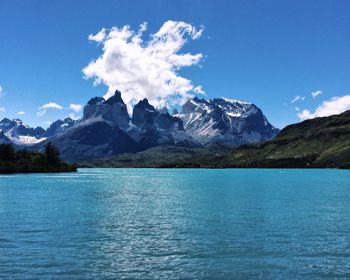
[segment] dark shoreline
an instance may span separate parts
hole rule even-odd
[[[164,166],[166,165],[160,166],[90,166],[78,165],[77,168],[87,168],[91,169],[98,168],[103,168],[107,169],[111,168],[124,169],[217,169],[271,169],[324,169],[331,169],[346,170],[350,170],[350,167],[339,167],[321,166],[317,166],[299,167],[291,166],[285,167],[287,166],[282,166],[278,167],[278,166],[271,167],[265,166],[266,167],[262,167],[234,166],[225,166],[221,167],[215,166],[184,166],[178,165]]]
[[[26,169],[12,170],[6,170],[0,169],[0,174],[3,175],[23,174],[28,174],[47,173],[70,173],[77,172],[77,166],[70,166],[68,167],[56,169],[32,169],[24,170]]]

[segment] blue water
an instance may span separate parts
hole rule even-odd
[[[77,174],[44,174],[0,176],[0,279],[260,279],[289,279],[350,278],[350,171],[338,170],[260,170],[138,169],[80,169]]]

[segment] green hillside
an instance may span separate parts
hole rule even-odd
[[[334,115],[329,117],[317,118],[309,120],[296,124],[290,125],[283,129],[276,138],[271,141],[256,145],[245,145],[233,151],[220,162],[220,166],[251,167],[327,167],[350,168],[350,111],[338,115]]]

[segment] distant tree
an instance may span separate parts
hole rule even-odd
[[[24,149],[17,151],[17,158],[20,160],[25,160],[29,159],[30,155],[28,151],[26,150],[28,149]]]
[[[53,166],[57,166],[61,164],[60,158],[59,157],[59,153],[58,151],[50,141],[45,147],[45,153],[47,164]]]
[[[31,159],[31,163],[36,166],[44,166],[48,164],[47,161],[46,156],[40,153],[36,153],[38,154],[32,155]]]
[[[11,161],[11,162],[15,161],[16,157],[16,155],[14,147],[10,144],[1,144],[0,147],[0,159],[2,159],[4,161]]]

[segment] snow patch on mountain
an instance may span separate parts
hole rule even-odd
[[[9,139],[14,143],[18,145],[32,145],[37,144],[41,142],[46,140],[46,138],[45,137],[41,138],[37,138],[32,136],[21,136],[13,137],[9,136]]]

